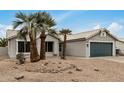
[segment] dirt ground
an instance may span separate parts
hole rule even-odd
[[[99,59],[81,59],[74,57],[67,57],[67,60],[62,60],[59,58],[46,58],[48,59],[44,61],[40,61],[35,63],[31,63],[27,60],[25,64],[20,65],[16,64],[17,60],[9,59],[8,57],[4,57],[0,56],[0,81],[3,82],[119,82],[124,81],[124,63],[121,63],[115,62]]]

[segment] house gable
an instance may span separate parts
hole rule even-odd
[[[98,41],[116,41],[116,38],[115,38],[107,32],[106,31],[102,31],[102,33],[100,30],[100,32],[88,38],[87,40]],[[101,35],[104,34],[103,36]]]

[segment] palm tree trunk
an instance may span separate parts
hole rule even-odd
[[[36,62],[40,60],[40,56],[39,58],[37,47],[36,44],[36,40],[33,40],[32,36],[30,34],[30,61],[32,62]]]
[[[66,34],[64,35],[64,39],[63,48],[62,59],[67,59],[65,58],[66,52]]]
[[[45,32],[42,32],[40,36],[41,41],[40,52],[40,58],[41,60],[45,60],[46,58],[45,51],[46,53],[45,48],[45,41],[46,37]]]

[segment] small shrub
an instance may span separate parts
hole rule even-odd
[[[20,53],[16,55],[16,59],[18,60],[17,64],[24,64],[25,60],[24,55],[23,53]]]

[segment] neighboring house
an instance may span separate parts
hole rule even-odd
[[[11,58],[15,58],[18,53],[23,53],[27,56],[31,55],[30,54],[30,40],[28,36],[25,38],[27,38],[27,42],[26,43],[24,39],[19,39],[17,36],[17,31],[11,30],[7,30],[6,36],[8,40],[8,54],[10,57]],[[46,48],[45,46],[46,52],[46,56],[58,56],[59,54],[59,38],[55,36],[49,35],[47,35],[46,40]],[[41,34],[38,34],[37,37],[37,46],[39,54],[40,54],[40,40],[39,35]]]
[[[84,32],[76,34],[68,35],[67,36],[67,42],[66,51],[66,55],[71,56],[89,57],[109,56],[115,56],[116,54],[116,49],[118,49],[122,52],[120,53],[124,53],[124,41],[119,39],[114,36],[107,30],[103,28],[101,29],[100,29]],[[25,55],[29,56],[30,52],[30,41],[28,36],[27,39],[28,43],[25,43],[23,39],[21,39],[17,38],[17,31],[9,30],[7,31],[8,45],[8,53],[11,58],[15,58],[17,53],[22,52],[24,52]],[[46,56],[52,56],[56,55],[57,56],[62,53],[62,50],[63,36],[54,36],[48,35],[46,39]],[[38,52],[40,52],[40,39],[38,35],[37,37],[37,44]]]
[[[119,38],[119,39],[116,43],[116,48],[119,50],[120,54],[120,55],[124,55],[124,38]]]

